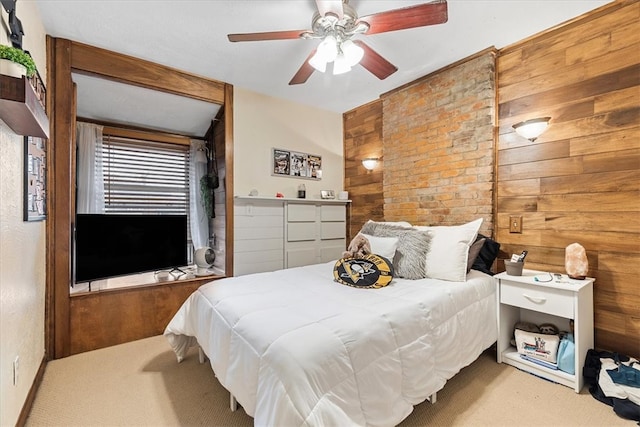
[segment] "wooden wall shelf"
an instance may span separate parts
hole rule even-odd
[[[26,136],[31,136],[49,139],[49,121],[43,106],[38,95],[26,77],[18,78],[4,75],[0,75],[0,117],[15,133]]]

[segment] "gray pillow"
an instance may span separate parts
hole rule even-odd
[[[426,255],[429,249],[431,240],[431,234],[427,231],[423,231],[401,226],[393,225],[386,223],[368,221],[359,232],[379,237],[398,237],[398,246],[392,262],[397,276],[411,280],[426,278]]]

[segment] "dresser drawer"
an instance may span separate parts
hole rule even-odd
[[[309,248],[300,248],[291,251],[287,251],[286,258],[287,264],[287,268],[291,268],[314,264],[318,263],[317,254],[316,248],[313,247]]]
[[[570,291],[539,286],[506,281],[501,280],[500,285],[500,303],[554,315],[570,319],[574,319],[574,293]]]
[[[320,262],[327,262],[337,260],[341,258],[343,253],[345,249],[345,240],[338,240],[334,242],[338,243],[332,246],[328,245],[324,247],[320,248]]]
[[[287,223],[287,241],[291,242],[302,241],[312,241],[316,240],[316,223],[307,223],[301,222],[299,223]]]
[[[316,206],[309,204],[291,204],[293,203],[287,205],[287,222],[316,222]]]
[[[335,221],[344,222],[346,219],[346,210],[344,205],[339,205],[335,206],[329,205],[322,205],[321,208],[321,221],[326,222],[331,221]]]
[[[327,223],[321,223],[321,239],[342,239],[346,237],[346,226],[344,222],[331,222]]]

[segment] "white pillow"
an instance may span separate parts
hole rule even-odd
[[[362,233],[361,234],[368,240],[371,248],[372,253],[386,258],[392,263],[397,249],[399,239],[396,237],[380,237]]]
[[[466,280],[468,254],[470,246],[474,243],[482,223],[484,219],[480,218],[471,222],[457,226],[417,226],[413,228],[421,230],[427,230],[431,233],[432,237],[430,248],[426,256],[426,276],[432,278],[444,280],[461,282]]]

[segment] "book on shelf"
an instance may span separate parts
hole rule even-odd
[[[525,360],[529,361],[554,370],[558,370],[558,368],[557,364],[556,364],[542,360],[532,357],[528,356],[524,354],[520,354],[520,357]]]

